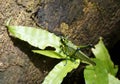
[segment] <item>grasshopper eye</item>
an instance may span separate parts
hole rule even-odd
[[[59,37],[61,38],[61,42],[64,43],[65,39],[64,37]]]
[[[65,41],[65,38],[62,38],[63,41]]]

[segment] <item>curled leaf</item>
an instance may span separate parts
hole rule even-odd
[[[70,61],[72,60],[64,60],[57,64],[46,77],[43,83],[41,84],[61,84],[61,83],[63,79],[67,74],[68,72],[72,71],[72,70],[77,68],[79,66],[80,62],[80,60],[78,59],[76,60],[74,61],[76,62]],[[67,61],[67,63],[65,62]]]
[[[58,52],[60,51],[60,47],[61,43],[60,42],[60,38],[58,37],[54,34],[42,29],[33,28],[33,27],[18,26],[7,26],[8,28],[8,30],[12,36],[13,36],[27,42],[33,46],[37,47],[41,49],[44,49],[49,46],[53,47],[57,50],[55,51]]]

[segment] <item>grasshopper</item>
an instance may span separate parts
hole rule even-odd
[[[82,47],[78,46],[80,47],[74,45],[72,42],[68,41],[65,37],[61,37],[61,41],[62,45],[61,44],[61,49],[65,55],[71,59],[71,60],[75,59],[79,59],[83,62],[90,64],[95,65],[95,62],[94,62],[87,56],[81,51],[80,50],[80,49],[88,47],[90,47],[90,45],[84,46],[80,46]]]

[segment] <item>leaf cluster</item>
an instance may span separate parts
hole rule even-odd
[[[95,57],[95,58],[91,60],[91,59],[86,56],[83,52],[79,51],[72,56],[70,53],[72,52],[72,53],[76,51],[77,47],[78,46],[74,45],[71,41],[65,39],[65,41],[61,42],[61,38],[57,36],[54,34],[42,29],[32,28],[34,27],[17,26],[13,26],[7,25],[8,30],[10,34],[11,35],[22,40],[27,42],[31,45],[40,49],[38,50],[32,50],[32,52],[40,54],[53,58],[60,59],[64,59],[54,67],[46,77],[43,83],[44,84],[61,84],[61,83],[63,79],[67,74],[67,73],[72,71],[72,70],[77,68],[80,64],[81,61],[85,61],[87,63],[91,65],[87,65],[84,71],[84,76],[86,84],[120,84],[120,82],[119,80],[115,78],[115,76],[118,70],[118,67],[114,65],[110,58],[110,56],[102,41],[102,39],[101,38],[99,42],[92,51],[94,53]],[[45,50],[46,47],[50,47],[48,46],[55,48],[55,50]],[[72,60],[71,59],[71,58],[75,58],[74,61]],[[67,59],[67,64],[66,62]],[[96,65],[93,64],[95,63]],[[62,45],[62,49],[61,47]]]

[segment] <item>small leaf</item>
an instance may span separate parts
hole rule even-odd
[[[117,72],[118,68],[117,66],[116,68],[110,58],[110,56],[102,41],[102,40],[101,38],[99,42],[95,47],[95,49],[92,49],[92,51],[94,54],[96,58],[92,59],[95,61],[96,65],[97,66],[91,66],[89,65],[85,68],[84,73],[85,80],[86,84],[107,84],[109,83],[109,79],[108,74],[111,74],[115,76]]]
[[[97,59],[101,60],[104,64],[106,69],[107,69],[108,73],[110,73],[114,75],[115,76],[118,70],[118,67],[115,67],[113,63],[107,50],[105,46],[104,45],[103,40],[102,42],[102,38],[100,38],[100,40],[98,44],[96,46],[95,44],[95,49],[92,49],[92,51],[96,58]]]
[[[84,73],[85,83],[88,84],[108,84],[108,75],[107,70],[104,65],[104,64],[101,60],[97,59],[94,59],[94,60],[96,64],[96,66],[90,66],[90,65],[85,68]]]
[[[52,58],[63,59],[67,58],[65,57],[67,56],[63,56],[62,54],[62,56],[54,51],[50,50],[31,50],[35,53],[41,54]]]
[[[43,83],[41,84],[61,84],[61,83],[63,79],[67,74],[68,72],[72,71],[72,70],[77,68],[79,66],[80,62],[79,58],[78,60],[75,60],[75,62],[69,60],[64,60],[57,64],[46,77]],[[67,61],[67,63],[65,62]]]

